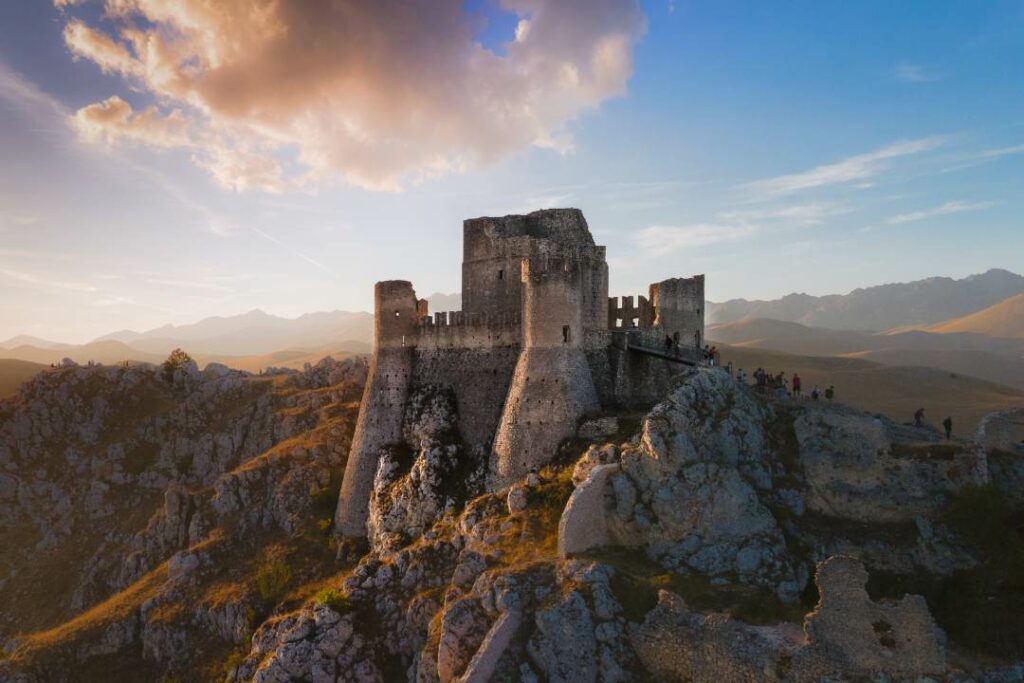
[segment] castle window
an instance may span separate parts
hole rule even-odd
[[[400,317],[400,311],[396,310],[395,313],[395,317]]]
[[[498,274],[498,279],[500,280],[504,280],[504,273],[505,273],[504,269],[499,269]]]
[[[563,343],[569,343],[570,339],[570,326],[563,326],[562,330],[563,338]]]

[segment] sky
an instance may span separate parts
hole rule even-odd
[[[220,0],[4,0],[0,5],[0,340],[20,333],[79,343],[118,329],[142,330],[257,309],[288,317],[321,310],[371,310],[373,281],[411,279],[420,295],[459,291],[462,219],[565,206],[582,208],[597,242],[607,246],[612,294],[641,294],[653,280],[705,273],[708,299],[773,298],[792,292],[822,294],[939,275],[961,277],[993,268],[1024,270],[1024,2],[916,2],[604,0]]]

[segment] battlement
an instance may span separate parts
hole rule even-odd
[[[618,297],[608,297],[608,329],[631,328],[643,329],[650,328],[654,323],[654,309],[647,297],[640,295],[635,300],[633,295]]]

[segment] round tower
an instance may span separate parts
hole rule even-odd
[[[502,487],[551,461],[560,442],[574,434],[579,418],[598,407],[598,399],[583,348],[584,284],[589,281],[586,263],[574,258],[539,255],[522,262],[523,300],[523,343],[493,447],[489,485],[492,490]]]
[[[365,537],[370,495],[382,447],[400,441],[405,408],[412,376],[418,304],[413,287],[409,281],[379,281],[375,286],[375,323],[374,348],[356,427],[344,475],[335,518],[335,528],[346,537]]]

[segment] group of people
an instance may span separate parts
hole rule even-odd
[[[776,374],[759,367],[752,374],[754,389],[760,393],[780,397],[790,397],[799,398],[803,396],[803,387],[802,380],[798,373],[794,373],[791,379],[787,380],[785,371]],[[833,401],[835,397],[835,385],[829,385],[823,392],[816,384],[808,395],[812,400],[817,401],[823,398],[828,401]],[[740,367],[735,373],[736,379],[744,384],[748,384],[748,377],[746,371]],[[733,375],[733,365],[731,361],[724,366],[729,375]]]
[[[705,345],[702,352],[704,361],[711,367],[720,366],[720,355],[716,346],[710,346],[706,344]]]

